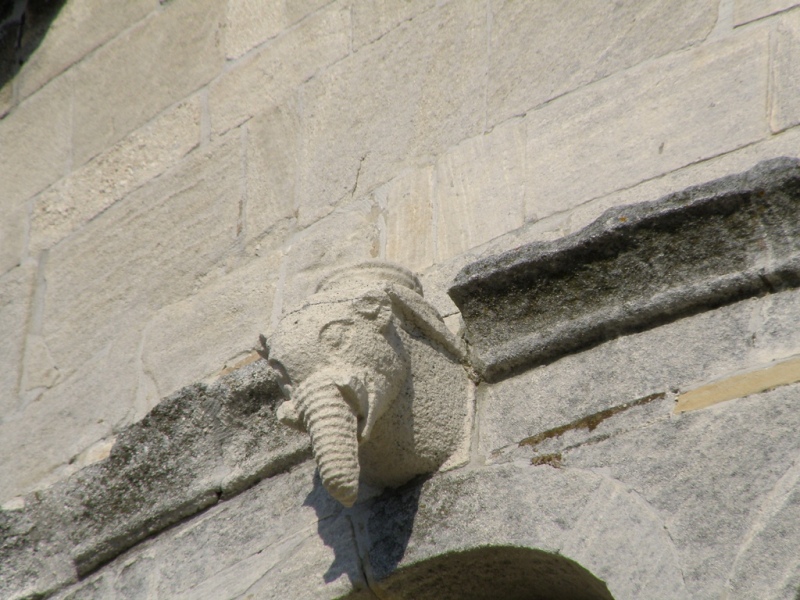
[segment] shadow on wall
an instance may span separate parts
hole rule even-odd
[[[0,0],[0,90],[19,72],[21,66],[39,46],[52,22],[58,14],[66,0]]]

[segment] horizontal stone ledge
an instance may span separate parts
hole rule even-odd
[[[583,230],[551,243],[534,243],[468,265],[458,274],[449,293],[462,314],[475,368],[487,381],[496,381],[525,368],[540,365],[624,334],[633,333],[746,298],[800,286],[800,160],[779,158],[758,163],[753,169],[672,194],[654,202],[612,208]]]
[[[283,399],[273,370],[262,359],[230,374],[212,384],[192,384],[160,402],[144,419],[120,432],[108,458],[85,468],[49,488],[27,495],[20,509],[0,510],[0,598],[43,598],[103,565],[140,541],[257,483],[311,457],[308,438],[276,422],[275,408]]]

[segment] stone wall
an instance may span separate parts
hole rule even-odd
[[[265,2],[250,0],[132,0],[119,5],[93,0],[68,0],[34,55],[0,91],[0,423],[0,502],[41,489],[108,455],[118,432],[143,418],[161,398],[192,382],[209,380],[258,357],[253,351],[259,333],[270,334],[282,312],[298,303],[329,267],[367,258],[391,259],[420,273],[428,296],[456,331],[461,317],[445,292],[462,265],[533,240],[555,240],[586,225],[609,207],[640,202],[750,167],[763,158],[800,155],[800,4],[791,0],[654,0],[574,5],[557,0],[531,2],[400,0],[301,0]],[[488,433],[508,426],[487,407]],[[493,449],[520,437],[498,432]]]

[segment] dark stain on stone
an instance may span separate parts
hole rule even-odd
[[[531,460],[531,465],[536,466],[542,465],[546,465],[550,466],[554,468],[561,468],[563,464],[562,461],[562,453],[551,453],[533,457]]]
[[[663,392],[659,392],[601,411],[566,424],[537,434],[529,437],[519,442],[520,447],[528,446],[534,447],[548,439],[559,437],[568,431],[582,429],[586,429],[591,432],[598,427],[602,422],[615,415],[637,406],[641,406],[649,403],[655,400],[662,399],[667,395]]]

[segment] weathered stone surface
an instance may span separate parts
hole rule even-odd
[[[313,293],[316,284],[324,274],[334,267],[378,257],[380,248],[379,209],[366,198],[343,206],[324,219],[292,236],[284,248],[285,260],[282,268],[285,275],[281,309],[284,313],[298,308],[306,297]]]
[[[800,4],[795,0],[735,0],[734,7],[734,24],[739,25],[783,11]]]
[[[28,202],[18,200],[9,199],[2,201],[3,218],[0,222],[0,275],[20,265],[26,252],[26,234],[29,227]]]
[[[19,94],[20,98],[27,97],[91,51],[110,40],[125,28],[135,23],[157,8],[159,4],[157,0],[130,0],[118,6],[97,0],[71,0],[60,9],[56,18],[47,30],[47,34],[35,51],[26,61],[18,76]]]
[[[51,251],[46,275],[48,283],[42,333],[59,369],[68,374],[127,329],[141,327],[154,310],[185,297],[224,257],[236,240],[241,197],[240,182],[241,167],[238,134],[192,154],[174,170],[142,187],[111,207]]]
[[[406,568],[446,554],[480,548],[505,547],[528,548],[572,560],[594,576],[588,577],[576,568],[571,573],[563,562],[560,569],[566,581],[548,577],[546,567],[538,581],[528,582],[545,588],[531,591],[549,592],[560,583],[567,589],[593,580],[594,589],[576,598],[655,599],[689,598],[663,518],[630,488],[602,475],[577,469],[506,465],[437,475],[424,483],[381,496],[359,517],[365,521],[363,543],[369,556],[373,585],[394,598],[481,598],[491,594],[493,581],[475,579],[484,585],[463,597],[458,594],[459,582],[425,575],[424,571],[408,569],[411,579],[403,575]],[[500,576],[496,585],[501,589],[509,583]],[[603,593],[603,582],[610,593]]]
[[[3,367],[0,371],[0,420],[5,419],[17,409],[19,403],[18,388],[22,374],[23,355],[30,308],[36,279],[36,265],[26,263],[0,276],[0,328],[4,333],[0,338],[0,363]]]
[[[70,165],[70,149],[72,132],[71,111],[73,96],[72,78],[70,74],[66,74],[52,81],[36,94],[15,107],[13,111],[0,121],[0,162],[3,166],[3,176],[0,180],[0,196],[4,212],[7,206],[11,216],[15,215],[21,203],[64,175]],[[17,263],[9,265],[5,249],[0,255],[5,264],[4,271]],[[19,227],[20,221],[15,219],[13,227]]]
[[[768,160],[744,174],[729,177],[664,198],[656,202],[609,210],[587,229],[549,245],[534,244],[470,265],[460,273],[449,293],[462,311],[474,358],[487,377],[494,378],[522,365],[548,362],[577,349],[620,335],[744,298],[800,284],[798,236],[794,216],[800,196],[800,168],[794,159]]]
[[[796,487],[792,489],[800,447],[796,432],[800,423],[797,409],[799,387],[791,386],[670,418],[658,420],[645,427],[637,427],[605,439],[597,436],[592,442],[561,451],[563,467],[598,471],[635,489],[655,514],[660,515],[676,548],[689,597],[698,599],[733,598],[794,598],[798,581],[796,550],[800,541],[796,512]],[[748,566],[741,562],[748,559],[756,561]]]
[[[247,123],[247,145],[246,154],[247,182],[245,216],[246,240],[251,241],[262,237],[269,231],[273,234],[269,237],[279,237],[272,230],[280,221],[290,219],[295,216],[295,193],[297,172],[299,117],[292,103],[288,103],[268,109]]]
[[[253,55],[246,58],[211,84],[209,94],[209,109],[214,133],[221,134],[273,106],[282,106],[300,84],[311,77],[321,69],[341,59],[349,53],[350,43],[350,11],[337,2],[311,16],[297,27],[266,44]]]
[[[767,137],[768,126],[764,108],[767,101],[768,75],[768,32],[761,27],[725,39],[643,64],[550,102],[545,107],[527,113],[526,219],[535,219],[570,209],[581,203],[698,161],[731,151]]]
[[[462,344],[446,327],[434,308],[424,300],[420,283],[414,273],[386,261],[368,261],[330,272],[300,308],[284,315],[269,342],[269,363],[279,371],[284,392],[290,397],[278,410],[278,417],[285,425],[309,433],[324,488],[347,508],[363,497],[366,485],[379,489],[404,484],[414,477],[437,470],[464,444],[468,429],[467,375],[460,362],[466,355]]]
[[[437,261],[446,260],[502,234],[520,227],[524,222],[525,198],[525,181],[526,129],[524,120],[512,119],[487,134],[468,139],[443,155],[436,163],[435,195],[436,251]],[[498,203],[497,207],[487,208],[494,202]]]
[[[314,222],[344,200],[361,196],[425,157],[439,154],[462,140],[478,133],[483,127],[487,27],[485,6],[470,2],[462,4],[443,4],[394,29],[369,47],[369,51],[357,52],[320,73],[300,89],[300,100],[304,109],[299,197],[299,218],[302,225]]]
[[[55,597],[64,600],[95,599],[114,597],[139,598],[151,600],[192,599],[220,600],[251,597],[266,598],[334,598],[350,590],[364,587],[349,521],[319,487],[309,493],[308,482],[314,467],[307,463],[291,472],[273,477],[142,545],[116,560],[81,584],[69,588]]]
[[[377,3],[373,0],[358,0],[352,3],[353,27],[353,50],[358,51],[361,47],[378,39],[402,23],[413,19],[418,15],[432,8],[435,4],[434,0],[381,0]]]
[[[534,6],[522,1],[492,0],[490,9],[492,13],[488,99],[488,124],[496,124],[588,83],[639,63],[694,44],[704,39],[716,23],[718,3],[714,1],[668,0],[654,0],[584,5],[579,11],[572,5],[556,0],[539,2]],[[667,22],[673,26],[662,27]]]
[[[235,59],[267,40],[279,34],[285,27],[283,20],[283,4],[278,2],[262,2],[258,0],[227,0],[226,6],[224,28],[224,45],[226,58]]]
[[[161,9],[108,43],[70,70],[74,80],[73,127],[73,166],[79,166],[145,123],[175,102],[183,99],[206,83],[221,70],[224,59],[218,39],[225,4],[217,0],[198,0],[193,2],[171,2],[162,5]],[[131,97],[137,98],[137,102],[130,102]]]
[[[216,281],[196,294],[159,311],[148,326],[145,335],[142,359],[143,367],[155,383],[157,398],[169,394],[181,387],[219,372],[236,357],[250,351],[257,346],[259,334],[268,333],[279,271],[280,258],[274,251],[261,258],[257,258]]]
[[[385,250],[386,258],[412,269],[423,269],[433,264],[435,259],[435,241],[433,227],[433,201],[434,172],[431,166],[418,169],[410,169],[375,191],[374,195],[384,214],[386,233]]]
[[[75,372],[63,377],[59,371],[60,379],[52,388],[29,390],[22,398],[28,401],[18,411],[0,423],[0,478],[2,482],[0,500],[46,487],[64,478],[79,468],[78,456],[98,441],[111,435],[113,431],[130,423],[134,412],[138,382],[137,350],[140,345],[140,332],[134,329],[122,333],[112,342],[92,356]],[[28,374],[26,365],[24,384]]]
[[[135,131],[108,150],[41,193],[35,200],[31,218],[29,252],[33,254],[50,247],[93,218],[109,206],[165,171],[198,145],[200,134],[200,105],[198,97],[192,97],[160,115],[152,122]]]
[[[268,477],[304,460],[309,454],[306,439],[276,424],[273,412],[280,393],[270,368],[262,361],[235,372],[212,386],[194,385],[161,402],[144,420],[121,431],[108,459],[88,467],[48,489],[26,497],[23,508],[0,513],[3,523],[1,548],[3,564],[11,565],[0,585],[4,597],[14,597],[26,590],[29,595],[47,592],[95,569],[142,539],[217,502],[220,497],[234,495],[263,478]]]
[[[800,87],[800,12],[794,11],[779,23],[773,34],[772,59],[771,63],[772,73],[770,101],[771,100],[770,126],[774,132],[781,131],[800,124],[800,95],[798,91]]]

